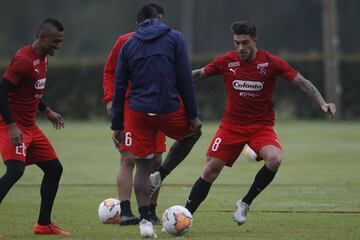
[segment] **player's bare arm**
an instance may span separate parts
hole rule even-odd
[[[114,130],[113,133],[112,139],[116,148],[120,148],[120,145],[124,143],[125,135],[125,134],[124,130]]]
[[[112,110],[112,101],[108,102],[106,105],[106,109],[107,113],[111,118]]]
[[[64,128],[64,121],[63,117],[59,114],[53,111],[48,107],[45,107],[47,108],[43,111],[45,115],[45,116],[53,125],[55,129],[59,129]]]
[[[3,118],[8,127],[11,143],[17,146],[21,145],[23,141],[23,135],[22,133],[13,120],[9,112],[8,97],[7,95],[11,92],[15,90],[16,86],[15,86],[6,79],[4,77],[0,82],[0,114]]]
[[[310,81],[306,79],[300,74],[298,74],[294,79],[292,82],[294,85],[298,87],[310,97],[315,103],[319,104],[319,105],[324,112],[330,114],[331,117],[334,118],[336,113],[336,105],[332,103],[327,103],[322,96],[318,90]]]
[[[207,75],[205,73],[204,68],[200,68],[200,69],[193,70],[192,73],[193,82],[196,84],[207,77]]]
[[[22,145],[23,141],[23,134],[20,130],[16,125],[15,122],[11,122],[13,123],[8,124],[10,140],[11,140],[11,143],[17,146],[18,146]]]

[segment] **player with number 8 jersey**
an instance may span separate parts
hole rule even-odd
[[[255,25],[247,21],[232,23],[233,38],[235,50],[219,56],[212,62],[203,68],[192,71],[194,81],[196,82],[209,76],[223,75],[226,95],[227,97],[224,115],[219,128],[212,140],[207,152],[207,163],[200,177],[195,183],[190,193],[186,206],[193,214],[208,194],[212,184],[225,166],[232,166],[247,143],[256,152],[257,160],[264,160],[265,164],[257,173],[254,181],[247,194],[241,199],[236,202],[236,210],[234,214],[234,220],[240,225],[245,223],[247,213],[252,202],[272,181],[282,161],[282,149],[273,127],[275,119],[272,100],[275,90],[276,77],[280,76],[301,89],[327,113],[334,117],[336,110],[335,105],[331,103],[326,103],[321,95],[314,85],[295,70],[284,60],[268,52],[256,48],[256,29]]]

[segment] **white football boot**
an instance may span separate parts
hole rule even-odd
[[[150,183],[150,193],[151,195],[160,187],[161,183],[161,177],[160,172],[156,171],[158,172],[156,172],[152,174],[151,173],[149,179]]]
[[[153,226],[151,222],[145,219],[142,219],[139,224],[140,234],[142,238],[157,238],[157,236],[155,232],[154,231]]]
[[[246,220],[247,213],[249,212],[249,205],[244,202],[242,202],[242,198],[235,203],[236,210],[233,217],[234,217],[234,221],[238,223],[240,225],[244,224]]]

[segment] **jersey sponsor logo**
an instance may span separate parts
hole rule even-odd
[[[42,78],[44,79],[40,79],[36,81],[35,85],[35,89],[40,90],[40,89],[44,89],[45,87],[46,78]]]
[[[236,62],[232,62],[228,64],[228,68],[236,67],[240,66],[240,62],[238,61]]]
[[[240,92],[239,95],[243,97],[249,96],[252,97],[256,97],[257,95],[251,92]]]
[[[262,82],[254,81],[239,80],[235,80],[234,79],[233,84],[234,89],[238,90],[253,91],[259,91],[263,89],[263,84]]]

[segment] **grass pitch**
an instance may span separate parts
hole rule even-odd
[[[283,163],[274,181],[253,203],[245,225],[239,226],[232,221],[235,201],[246,193],[256,173],[263,163],[252,162],[240,157],[232,168],[225,168],[214,184],[207,198],[195,215],[192,229],[180,239],[293,239],[360,239],[360,123],[343,122],[339,123],[327,121],[319,122],[295,122],[281,122],[275,127],[283,147]],[[48,123],[42,123],[41,127],[51,140],[64,166],[64,172],[53,212],[53,221],[73,235],[67,239],[140,239],[138,226],[124,227],[100,224],[97,215],[97,207],[103,199],[116,196],[115,180],[119,164],[119,155],[113,147],[109,125],[105,122],[68,122],[64,130],[58,131],[53,130]],[[0,206],[0,239],[58,239],[53,236],[35,236],[32,232],[32,228],[37,219],[39,204],[39,184],[41,180],[41,171],[35,166],[31,166],[26,169],[24,176],[13,188]],[[183,205],[192,185],[199,176],[205,163],[205,154],[211,138],[217,129],[218,123],[204,123],[203,135],[188,158],[167,178],[160,193],[158,208],[159,217],[167,207],[177,204]],[[175,238],[161,232],[161,227],[157,226],[156,231],[159,238],[168,239]],[[132,200],[133,211],[137,213],[134,194]],[[5,171],[4,165],[0,163],[0,175]]]

